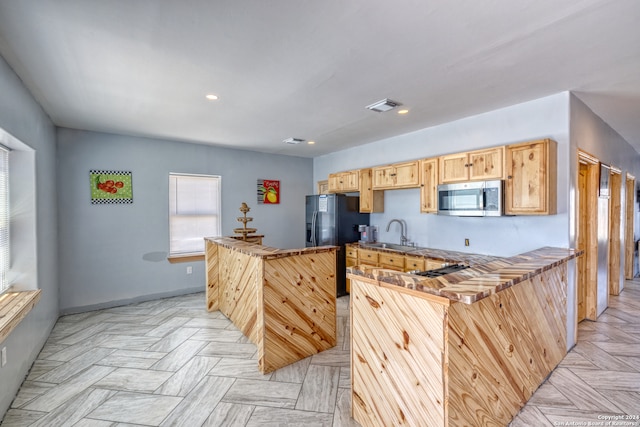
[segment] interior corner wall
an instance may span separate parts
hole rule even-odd
[[[237,220],[241,203],[246,202],[251,209],[249,216],[255,220],[249,224],[265,236],[263,244],[281,248],[304,247],[304,196],[313,192],[311,159],[246,151],[175,141],[133,137],[68,129],[58,129],[58,172],[56,184],[59,189],[60,277],[60,304],[62,313],[81,311],[166,296],[205,290],[205,261],[172,264],[167,261],[169,243],[168,192],[169,172],[221,175],[222,191],[222,230],[224,235],[233,235],[233,229],[242,226]],[[90,201],[89,173],[91,169],[132,171],[133,204],[92,205]],[[257,203],[257,179],[280,179],[281,203],[272,205]],[[192,266],[192,274],[187,275],[186,266]]]
[[[636,177],[636,189],[640,175],[640,155],[628,142],[608,125],[575,95],[572,94],[570,100],[570,112],[571,176],[570,188],[573,194],[577,185],[577,154],[579,149],[593,155],[603,163],[616,167],[622,171],[623,177],[622,181],[621,198],[622,207],[626,205],[625,177],[627,172]],[[608,301],[608,286],[607,275],[608,267],[607,254],[598,257],[598,273],[597,315],[599,315],[606,309]],[[634,208],[634,243],[637,238],[640,219],[637,204],[632,201]],[[599,241],[608,241],[608,223],[603,223],[598,226]],[[621,254],[625,254],[625,215],[621,215]],[[571,217],[570,233],[571,245],[576,246],[576,224],[575,217]],[[624,265],[621,265],[621,280],[620,289],[624,288]],[[571,210],[575,211],[575,197],[572,201]],[[599,199],[599,205],[608,201]],[[636,266],[633,271],[638,271]]]
[[[34,175],[36,192],[35,196],[36,246],[37,265],[36,270],[36,283],[29,286],[36,286],[42,290],[41,299],[34,309],[26,316],[1,345],[7,348],[7,364],[0,369],[0,419],[4,416],[31,366],[45,342],[58,317],[58,279],[57,256],[58,248],[56,202],[57,190],[56,181],[55,128],[48,117],[4,59],[0,57],[0,127],[5,131],[34,151],[36,170]],[[29,213],[32,219],[34,213]]]

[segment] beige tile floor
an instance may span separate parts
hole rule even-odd
[[[81,427],[150,426],[358,426],[350,417],[348,296],[338,300],[338,346],[267,375],[258,373],[255,347],[220,312],[208,313],[203,309],[205,295],[201,293],[61,317],[2,422],[2,426],[77,426]],[[581,322],[579,329],[579,342],[513,421],[512,426],[556,426],[563,422],[597,422],[600,415],[640,415],[640,281],[627,281],[625,291],[618,297],[611,297],[610,308],[595,322]]]

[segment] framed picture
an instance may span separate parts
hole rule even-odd
[[[129,204],[133,203],[132,192],[132,172],[128,171],[92,170],[90,172],[91,204]]]
[[[257,179],[257,198],[258,204],[280,204],[280,180],[275,180]]]

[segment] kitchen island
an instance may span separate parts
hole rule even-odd
[[[205,238],[206,283],[206,302],[208,311],[219,310],[235,324],[258,348],[258,368],[264,374],[332,347],[336,345],[336,246],[329,246],[284,250],[226,237],[214,238]]]
[[[566,354],[566,287],[569,261],[577,255],[572,249],[543,248],[510,258],[497,258],[445,276],[430,278],[369,266],[358,266],[347,269],[351,282],[351,330],[352,416],[363,426],[407,425],[412,426],[506,426],[544,380]]]

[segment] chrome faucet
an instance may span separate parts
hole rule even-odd
[[[400,226],[401,230],[400,231],[400,237],[401,245],[407,245],[408,241],[407,237],[406,236],[406,228],[407,230],[406,222],[403,220],[397,219],[393,219],[389,221],[389,222],[386,229],[387,233],[390,229],[390,227],[393,222],[397,222]]]

